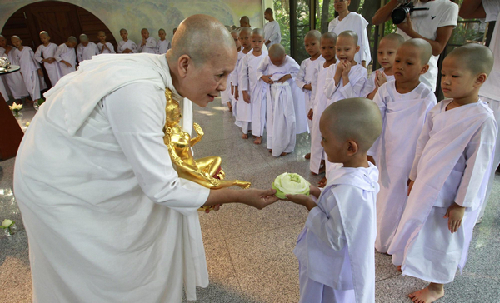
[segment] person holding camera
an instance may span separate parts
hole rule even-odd
[[[454,28],[457,24],[458,10],[458,5],[449,0],[420,0],[416,1],[406,0],[390,0],[387,4],[378,10],[371,20],[374,25],[379,25],[391,19],[391,16],[399,16],[403,11],[407,14],[404,21],[394,19],[393,23],[399,23],[397,33],[401,34],[406,40],[413,38],[422,38],[431,44],[433,57],[429,60],[429,68],[428,72],[421,76],[420,81],[426,84],[435,92],[437,85],[438,71],[437,64],[439,56],[446,46]]]

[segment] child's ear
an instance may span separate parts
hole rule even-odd
[[[475,85],[473,86],[477,87],[481,87],[483,83],[485,83],[487,79],[487,77],[488,77],[486,73],[481,73],[476,76],[476,78]]]
[[[423,66],[421,71],[420,74],[420,75],[425,74],[428,70],[429,69],[429,65],[427,64]]]
[[[347,143],[347,156],[352,156],[356,154],[358,150],[358,146],[357,142],[356,142],[352,140],[348,140]]]
[[[356,53],[359,52],[360,48],[359,44],[356,48]]]

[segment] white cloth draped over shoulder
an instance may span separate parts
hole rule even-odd
[[[355,12],[349,12],[340,22],[338,16],[328,24],[328,31],[334,33],[338,35],[343,32],[348,30],[353,31],[357,34],[358,38],[357,44],[360,46],[360,50],[356,53],[354,59],[360,65],[362,61],[366,61],[367,66],[372,60],[370,47],[367,35],[367,27],[368,23],[362,15]]]
[[[41,91],[41,84],[40,79],[37,72],[38,68],[38,62],[34,59],[34,54],[31,48],[24,46],[22,50],[16,52],[18,59],[19,64],[21,69],[20,69],[24,83],[33,101],[38,100],[41,96],[40,89]]]
[[[486,104],[480,101],[446,111],[451,99],[440,101],[429,113],[417,144],[416,154],[410,174],[410,179],[415,181],[396,233],[389,248],[388,253],[393,255],[393,262],[402,263],[403,274],[414,275],[438,283],[447,283],[454,278],[457,267],[461,268],[465,265],[468,247],[472,236],[472,229],[476,221],[478,212],[484,197],[491,167],[497,132],[497,125],[492,113]],[[438,210],[444,212],[454,202],[466,208],[464,219],[459,231],[463,234],[463,239],[453,246],[445,247],[437,235],[451,238],[454,234],[448,231],[445,223],[442,227],[442,232],[427,233],[426,225],[435,223],[431,215],[444,216]],[[432,253],[423,255],[420,250],[415,258],[414,249],[422,249],[421,245],[415,246],[422,237]],[[420,265],[421,274],[416,274],[414,269]],[[424,266],[432,263],[436,266]],[[443,259],[447,259],[444,266]]]
[[[83,46],[83,44],[82,43],[78,44],[77,49],[77,60],[79,64],[85,60],[91,60],[93,56],[99,55],[99,51],[96,44],[93,42],[88,42],[87,46]]]
[[[274,82],[268,90],[267,99],[269,100],[267,108],[268,109],[267,118],[267,145],[269,149],[272,149],[272,156],[280,156],[283,152],[290,153],[294,150],[296,143],[296,115],[293,103],[292,91],[288,82]],[[277,80],[282,76],[279,76],[274,79]]]
[[[355,290],[355,302],[362,303],[375,302],[375,257],[373,247],[376,236],[376,203],[378,188],[378,169],[369,162],[369,167],[349,168],[341,167],[333,171],[329,176],[328,183],[318,200],[317,206],[310,211],[304,228],[299,236],[294,253],[298,258],[300,266],[305,268],[308,278],[312,280],[339,291]],[[303,298],[301,293],[301,302],[315,302]]]
[[[386,252],[391,242],[406,204],[407,196],[407,182],[415,155],[417,142],[423,127],[427,114],[437,103],[435,95],[427,85],[421,83],[411,92],[404,94],[397,93],[395,80],[383,84],[378,90],[373,100],[380,109],[383,123],[382,133],[367,154],[373,156],[380,173],[379,178],[380,189],[377,199],[377,239],[375,247],[380,252]]]
[[[326,94],[325,86],[326,84],[327,74],[332,73],[328,71],[334,67],[334,65],[330,65],[329,67],[324,67],[324,61],[323,64],[318,64],[317,79],[314,85],[316,94],[315,92],[313,107],[313,114],[311,134],[311,147],[310,170],[315,173],[318,174],[321,166],[321,161],[324,160],[323,149],[321,144],[322,138],[321,133],[319,129],[319,123],[322,113],[326,109],[328,100]]]
[[[77,60],[76,55],[75,49],[73,47],[69,48],[66,44],[67,43],[64,43],[60,45],[59,46],[56,53],[56,57],[55,57],[59,65],[61,73],[61,77],[62,77],[72,72],[76,71]],[[64,63],[62,61],[68,62],[68,63],[72,65],[69,67]]]
[[[58,46],[54,43],[50,42],[47,46],[42,45],[44,44],[39,45],[35,54],[35,59],[38,63],[42,64],[43,59],[51,58],[55,58]],[[43,62],[43,66],[44,66],[46,70],[52,86],[56,84],[58,80],[61,76],[61,72],[57,62],[53,62],[51,63],[47,62]]]
[[[175,98],[180,100],[183,110],[182,129],[191,133],[192,117],[192,103],[175,92],[165,56],[146,54],[127,55],[102,55],[82,63],[78,71],[61,78],[57,85],[46,93],[47,100],[34,118],[19,148],[14,175],[14,190],[28,235],[33,282],[33,301],[38,302],[54,302],[54,298],[66,302],[181,302],[183,285],[189,300],[196,300],[196,286],[208,286],[208,276],[197,210],[206,200],[210,190],[195,183],[178,178],[163,140],[162,129],[166,120],[165,87],[170,88]]]
[[[22,76],[20,72],[14,72],[6,75],[6,81],[14,99],[20,99],[29,96],[29,93],[26,86]],[[7,56],[11,64],[20,66],[18,55],[17,55],[19,51],[13,47],[7,55]]]

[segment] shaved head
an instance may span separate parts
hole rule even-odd
[[[146,28],[142,28],[141,31],[145,31],[148,32],[148,29]]]
[[[267,8],[265,11],[265,13],[269,13],[272,14],[273,10],[271,8]]]
[[[330,40],[334,41],[334,44],[336,44],[337,39],[337,35],[335,33],[331,32],[326,32],[321,35],[321,40],[325,41],[326,40]]]
[[[101,35],[105,36],[105,32],[103,31],[98,31],[97,34],[97,36]]]
[[[321,123],[327,126],[330,131],[338,138],[342,141],[351,140],[356,141],[361,151],[366,152],[380,135],[382,130],[382,120],[379,108],[374,102],[366,98],[349,98],[333,103],[325,109],[321,117]]]
[[[239,33],[247,33],[245,34],[251,35],[252,33],[252,29],[249,27],[241,27]]]
[[[252,35],[258,35],[263,37],[264,35],[263,29],[259,28],[256,28],[252,30]]]
[[[339,39],[341,37],[346,38],[351,38],[356,46],[357,46],[358,36],[354,31],[343,31],[345,32],[341,32],[338,36]]]
[[[243,27],[250,27],[250,21],[248,16],[242,16],[240,19],[240,26]]]
[[[427,64],[432,55],[432,48],[430,44],[425,40],[420,38],[414,38],[408,40],[404,42],[401,46],[406,46],[413,47],[418,49],[420,54],[421,62],[423,65]]]
[[[190,57],[196,65],[208,62],[214,56],[219,56],[225,53],[236,51],[234,40],[231,35],[221,23],[215,18],[205,15],[198,14],[187,18],[181,22],[173,38],[171,59],[176,60],[185,54]]]
[[[45,31],[42,31],[39,33],[39,36],[45,35],[48,36],[50,35]]]
[[[274,58],[281,58],[285,56],[286,56],[286,52],[284,48],[281,44],[273,44],[269,49],[268,51],[269,57]]]
[[[491,51],[488,47],[475,43],[470,43],[461,47],[455,48],[452,52],[447,55],[447,57],[454,57],[459,59],[465,66],[465,68],[474,74],[486,73],[488,76],[492,69],[494,60],[493,55]]]
[[[18,40],[23,41],[17,36],[15,35],[11,37],[11,40],[15,41],[13,40]]]
[[[403,37],[400,34],[396,33],[390,33],[382,38],[382,40],[387,40],[392,41],[396,43],[398,47],[405,42]]]
[[[320,41],[320,40],[322,36],[320,32],[316,30],[312,30],[308,32],[304,38],[305,39],[315,39],[319,41]]]
[[[88,38],[86,34],[81,34],[79,37],[80,41],[83,42],[87,42],[88,40]]]
[[[77,43],[77,41],[76,37],[70,36],[69,38],[68,36],[67,42]]]

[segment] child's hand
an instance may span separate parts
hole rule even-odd
[[[321,189],[315,186],[311,185],[310,186],[310,195],[315,196],[313,197],[319,198],[319,197],[321,194]]]
[[[343,77],[348,77],[348,75],[352,67],[352,63],[350,62],[341,62],[341,65],[343,65],[342,76]]]
[[[385,74],[385,73],[377,71],[376,74],[376,86],[379,87],[383,84],[387,82],[387,78]]]
[[[262,76],[261,79],[265,82],[269,84],[273,84],[273,82],[270,77],[271,76]]]
[[[68,67],[72,67],[73,66],[69,63],[65,61],[61,61]]]
[[[283,83],[287,81],[287,80],[292,78],[293,77],[289,74],[288,74],[284,76],[278,80],[278,82]]]
[[[339,61],[336,68],[336,75],[341,76],[344,68],[343,62],[341,61]]]
[[[312,85],[311,84],[307,84],[303,86],[303,89],[307,90],[312,91]]]
[[[409,196],[411,192],[414,182],[413,180],[409,179],[408,178],[407,185],[408,187],[407,196]]]
[[[310,211],[313,207],[317,206],[317,205],[312,199],[310,196],[302,195],[288,195],[286,196],[288,200],[297,204],[300,205],[304,206]]]
[[[43,77],[43,72],[41,68],[40,68],[36,70],[38,71],[37,72],[38,76]]]
[[[49,61],[47,62],[52,63],[58,61],[53,57],[48,58]]]
[[[314,110],[310,109],[307,115],[307,118],[310,120],[312,120],[313,116],[313,111]]]
[[[456,232],[461,225],[465,210],[465,207],[463,207],[453,202],[453,204],[449,207],[448,207],[446,215],[442,218],[448,218],[448,228],[452,234],[453,233]]]
[[[250,103],[250,96],[247,91],[243,91],[242,94],[243,92],[243,101],[247,103]]]
[[[237,86],[233,87],[235,88],[235,91],[234,96],[237,101],[239,98],[239,91]]]

